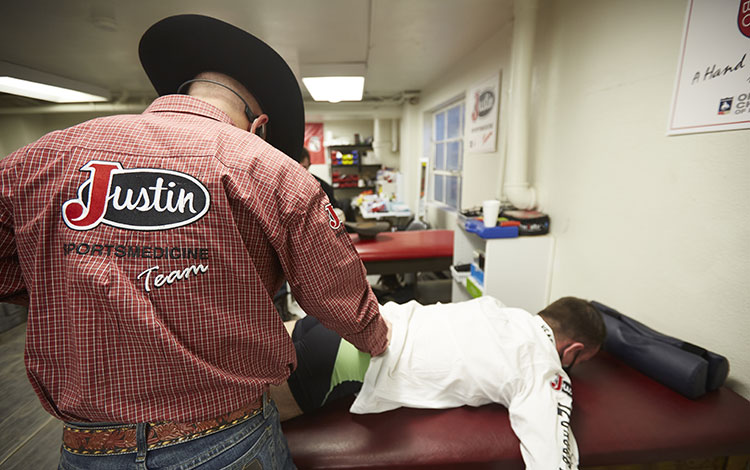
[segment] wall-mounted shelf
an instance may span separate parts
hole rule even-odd
[[[334,168],[354,168],[358,169],[373,168],[378,169],[383,165],[379,164],[361,164],[357,165],[351,164],[353,165],[343,164],[332,164],[331,167]]]
[[[327,147],[330,150],[336,150],[340,151],[349,150],[361,149],[372,150],[372,144],[342,144],[340,145],[331,145]]]
[[[372,150],[372,146],[368,144],[359,144],[355,145],[333,145],[328,147],[328,152],[331,159],[332,179],[334,192],[342,192],[345,190],[350,190],[347,194],[351,195],[351,191],[355,190],[362,191],[375,189],[375,185],[369,184],[364,186],[352,185],[353,180],[358,182],[361,178],[367,181],[374,181],[377,171],[381,166],[378,164],[363,164],[363,159],[366,153]],[[337,162],[336,153],[341,152],[349,163],[343,164]],[[336,183],[340,181],[347,186],[342,187],[336,187]],[[337,173],[342,176],[337,176]]]

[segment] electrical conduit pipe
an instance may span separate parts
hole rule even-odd
[[[511,72],[509,91],[509,135],[506,159],[504,194],[513,205],[520,209],[532,209],[536,207],[536,190],[528,184],[528,169],[529,111],[532,61],[538,4],[538,0],[516,0],[514,4],[514,19],[512,43]]]

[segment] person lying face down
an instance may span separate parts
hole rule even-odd
[[[522,309],[505,307],[499,300],[486,296],[464,302],[423,306],[414,301],[401,305],[389,303],[381,307],[381,314],[392,323],[392,341],[386,352],[375,359],[359,351],[312,317],[286,323],[297,352],[298,367],[285,384],[272,390],[271,394],[279,407],[283,420],[317,409],[334,400],[357,394],[350,411],[357,414],[378,413],[402,407],[442,409],[466,405],[479,406],[493,402],[508,406],[511,426],[521,442],[521,451],[527,469],[578,468],[578,449],[570,427],[572,407],[572,388],[567,370],[593,357],[600,349],[606,333],[601,315],[586,301],[575,297],[564,297],[552,303],[535,316]]]

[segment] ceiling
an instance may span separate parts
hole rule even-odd
[[[156,96],[140,65],[136,51],[140,36],[150,25],[167,16],[184,13],[198,13],[216,17],[249,31],[275,48],[287,61],[299,79],[301,69],[314,64],[366,62],[365,101],[397,99],[406,91],[419,91],[442,75],[456,62],[486,40],[512,18],[513,0],[63,0],[3,0],[0,10],[0,60],[109,89],[115,101],[122,103],[145,102]],[[48,105],[44,102],[0,94],[0,108]],[[300,83],[305,101],[311,100],[306,90]]]

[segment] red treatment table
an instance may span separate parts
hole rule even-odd
[[[453,242],[454,232],[450,230],[423,230],[420,231],[381,232],[373,239],[360,239],[359,235],[350,234],[353,244],[364,264],[368,274],[392,274],[414,272],[441,271],[449,269],[453,256]]]
[[[579,447],[582,467],[652,463],[656,462],[750,454],[750,402],[724,387],[697,400],[690,400],[654,381],[605,352],[601,352],[593,359],[573,369],[574,409],[572,425]],[[343,399],[315,412],[285,422],[283,428],[296,464],[301,469],[524,469],[517,439],[510,428],[507,410],[499,405],[488,405],[476,408],[466,407],[444,410],[400,409],[376,415],[352,415],[347,411],[352,399]]]

